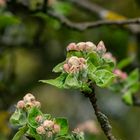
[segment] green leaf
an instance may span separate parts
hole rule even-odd
[[[6,15],[0,14],[0,28],[3,28],[10,25],[19,24],[20,22],[20,20],[16,17],[10,14],[4,14]]]
[[[117,68],[120,69],[122,69],[129,65],[133,60],[130,56],[129,58],[126,58],[121,61],[117,64]]]
[[[60,76],[55,79],[45,80],[40,80],[40,82],[49,84],[55,86],[59,88],[63,88],[64,83],[67,76],[67,73],[62,73]]]
[[[98,66],[100,64],[101,60],[100,56],[95,52],[93,51],[94,52],[90,52],[87,56],[88,61],[91,61],[92,64],[96,66]]]
[[[66,89],[72,88],[77,89],[81,87],[81,85],[76,76],[74,75],[76,74],[69,74],[66,78],[64,86],[64,88],[68,88]]]
[[[93,74],[89,76],[90,79],[98,85],[96,86],[102,87],[106,87],[110,85],[108,84],[112,84],[110,83],[114,80],[115,76],[114,74],[109,71],[105,69],[100,69],[102,70],[98,70],[93,73]]]
[[[116,64],[115,63],[113,60],[109,59],[103,59],[104,61],[104,65],[103,63],[101,67],[107,67],[104,69],[113,70],[114,69]]]
[[[68,124],[67,120],[64,118],[56,118],[55,120],[57,125],[58,124],[60,127],[60,131],[58,135],[66,135],[68,132],[69,127]]]
[[[74,56],[81,57],[83,57],[83,53],[79,51],[71,51],[67,52],[67,58]]]
[[[16,109],[14,113],[13,114],[10,119],[10,123],[16,126],[21,125],[25,125],[27,123],[26,116],[26,112],[20,109]]]
[[[52,71],[56,73],[64,71],[63,70],[63,65],[65,64],[65,60],[64,62],[60,63],[54,67]]]
[[[34,107],[29,110],[28,111],[28,115],[27,120],[28,118],[28,123],[31,127],[35,128],[39,125],[36,121],[35,118],[39,115],[44,115],[42,113],[38,108]]]
[[[88,68],[88,74],[91,74],[96,71],[97,67],[94,66],[91,62],[92,61],[88,61],[87,63],[88,67],[87,70]]]
[[[135,69],[135,70],[131,72],[125,81],[125,83],[128,87],[138,82],[139,80],[139,73],[138,69]]]
[[[82,83],[82,85],[81,90],[85,92],[86,93],[91,93],[92,91],[91,87],[90,89],[87,83]]]
[[[129,91],[125,93],[122,97],[123,100],[126,104],[131,105],[133,104],[132,93]]]
[[[15,135],[12,140],[20,140],[24,134],[25,134],[28,129],[29,128],[25,125],[26,126],[21,127],[17,133]]]

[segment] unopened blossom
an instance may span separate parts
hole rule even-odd
[[[86,46],[86,43],[84,42],[81,42],[77,43],[77,46],[79,51],[84,51]]]
[[[23,97],[24,102],[25,101],[26,102],[30,102],[35,100],[35,97],[30,93],[29,93],[27,94]]]
[[[35,118],[36,122],[38,122],[39,123],[43,121],[43,117],[40,115],[39,115]]]
[[[64,64],[63,67],[64,71],[68,73],[69,73],[69,70],[70,68],[68,64]]]
[[[52,137],[53,133],[50,131],[48,131],[47,135],[48,137]]]
[[[79,58],[75,56],[73,56],[69,58],[68,61],[68,65],[71,66],[78,66],[79,64]]]
[[[38,101],[33,101],[34,106],[38,108],[42,107],[41,106],[41,103]]]
[[[54,129],[54,133],[56,133],[60,132],[60,126],[58,124],[54,124],[53,129]]]
[[[103,41],[100,41],[97,46],[96,50],[99,54],[103,55],[106,51],[106,48]]]
[[[115,62],[116,62],[116,58],[109,52],[108,52],[104,54],[103,57],[104,59],[108,59],[109,61],[109,59]]]
[[[96,49],[96,45],[89,41],[87,42],[86,42],[85,46],[86,44],[85,50],[88,51],[95,51]]]
[[[100,131],[96,123],[92,120],[89,120],[85,121],[85,122],[80,124],[76,127],[80,128],[78,129],[84,132],[88,132],[94,134],[99,134],[100,132]]]
[[[43,123],[43,127],[46,129],[53,129],[54,123],[52,120],[45,120]]]
[[[83,42],[77,43],[78,50],[81,51],[87,51],[87,52],[96,50],[96,45],[89,41],[87,42]]]
[[[73,50],[78,51],[78,49],[75,43],[70,43],[67,47],[67,51],[72,51]]]
[[[63,68],[65,72],[70,73],[75,73],[80,71],[81,70],[85,69],[86,67],[86,60],[83,58],[79,58],[75,56],[70,57],[67,61],[67,63],[63,65]]]
[[[6,0],[0,0],[0,7],[3,6],[7,5],[6,4]]]
[[[36,128],[36,132],[39,134],[45,134],[46,132],[43,126],[40,126]]]
[[[119,69],[115,69],[114,71],[114,75],[115,74],[120,78],[123,80],[125,80],[127,78],[127,74]]]
[[[17,106],[17,108],[22,109],[25,107],[25,104],[23,100],[19,100],[21,101],[18,101]]]

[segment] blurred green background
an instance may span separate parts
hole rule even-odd
[[[0,140],[11,140],[17,129],[11,126],[8,121],[11,114],[14,111],[16,102],[22,98],[25,94],[29,92],[33,93],[42,104],[42,111],[49,113],[55,116],[60,116],[67,117],[70,123],[70,129],[72,130],[76,127],[90,120],[91,128],[95,131],[90,131],[90,127],[86,129],[86,140],[104,140],[106,139],[98,124],[90,103],[80,92],[73,90],[61,90],[51,86],[37,82],[41,79],[47,79],[56,77],[56,74],[52,73],[52,68],[58,63],[65,59],[66,47],[71,42],[91,41],[96,44],[101,40],[103,40],[106,46],[108,51],[112,52],[118,61],[125,58],[130,57],[134,58],[132,63],[123,70],[129,72],[135,68],[140,66],[140,36],[139,32],[140,26],[137,26],[136,31],[132,32],[127,27],[107,26],[103,26],[96,28],[88,29],[82,32],[76,31],[64,26],[58,21],[47,15],[41,12],[28,12],[31,11],[35,11],[43,5],[43,0],[0,0]],[[109,118],[113,128],[113,132],[117,137],[118,139],[127,140],[140,140],[140,108],[136,107],[130,107],[124,104],[121,99],[121,94],[117,93],[112,93],[105,89],[96,89],[98,99],[98,103],[101,109]],[[49,0],[49,6],[53,8],[57,12],[64,15],[74,22],[96,21],[100,19],[99,14],[97,13],[91,13],[76,6],[68,1]],[[127,18],[135,18],[140,16],[140,4],[139,0],[88,0],[92,3],[113,11]]]

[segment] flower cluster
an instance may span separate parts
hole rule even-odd
[[[83,58],[79,58],[75,56],[70,57],[67,61],[66,64],[63,65],[63,68],[65,72],[70,73],[76,73],[82,70],[86,69],[86,60]]]
[[[67,51],[92,51],[96,50],[96,45],[91,42],[87,41],[89,42],[82,42],[75,44],[77,43],[70,43],[67,47]]]
[[[122,71],[119,69],[115,69],[114,71],[114,75],[115,73],[118,77],[119,78],[123,80],[125,80],[127,77],[127,73]]]
[[[77,43],[70,43],[67,47],[67,51],[84,51],[88,52],[95,51],[100,54],[102,55],[103,54],[106,52],[106,49],[104,44],[103,41],[100,41],[97,46],[91,42],[87,41],[89,42],[80,42],[76,44]]]
[[[35,107],[40,108],[41,106],[40,102],[38,100],[37,102],[35,98],[31,93],[27,93],[23,98],[23,100],[18,101],[18,102],[16,106],[18,109],[27,109],[33,107]]]
[[[35,120],[36,120],[36,121],[40,126],[36,128],[36,132],[39,134],[43,135],[47,135],[47,137],[52,137],[53,134],[56,134],[60,132],[60,126],[59,125],[54,122],[56,121],[48,120],[44,120],[43,116],[39,115],[40,116],[37,116]]]

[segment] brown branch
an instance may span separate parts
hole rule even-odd
[[[78,30],[79,31],[83,31],[90,28],[94,28],[102,26],[111,25],[115,25],[119,26],[131,24],[140,24],[140,18],[136,18],[125,20],[101,20],[93,22],[77,23],[70,21],[69,19],[62,15],[55,12],[56,11],[48,10],[48,12],[47,12],[49,16],[51,16],[56,19],[61,23],[66,26],[72,29]]]
[[[82,9],[83,9],[94,14],[96,13],[100,18],[105,19],[101,16],[102,14],[100,13],[107,12],[111,12],[111,11],[100,6],[94,3],[87,0],[68,0],[68,2],[70,2],[75,5]],[[138,25],[132,23],[131,25],[131,22],[128,26],[124,26],[132,32],[132,33],[136,34],[140,32],[140,29]],[[60,0],[62,1],[64,0]]]
[[[116,140],[116,139],[113,135],[111,130],[112,128],[106,115],[103,114],[99,109],[96,102],[97,102],[97,101],[94,90],[92,87],[92,93],[84,93],[85,96],[88,97],[92,105],[95,112],[95,114],[97,118],[98,122],[99,122],[102,129],[108,140]]]

